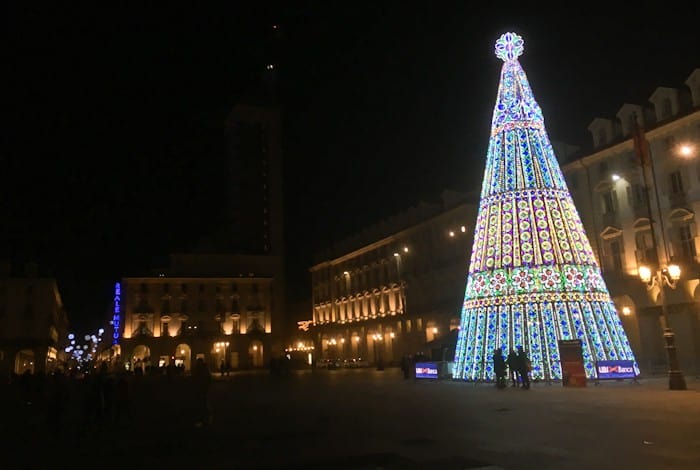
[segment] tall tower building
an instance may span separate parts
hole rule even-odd
[[[283,249],[282,166],[281,122],[279,109],[273,105],[244,104],[235,105],[225,123],[225,140],[227,180],[230,184],[225,193],[228,228],[226,249],[236,254],[269,255],[282,255]]]

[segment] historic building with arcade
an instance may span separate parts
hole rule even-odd
[[[563,165],[562,169],[623,324],[643,373],[664,373],[668,367],[664,339],[665,326],[671,326],[680,367],[687,372],[700,372],[700,234],[697,229],[700,210],[700,69],[696,69],[677,87],[657,87],[644,104],[624,103],[614,117],[595,118],[588,127],[592,137],[593,150]]]

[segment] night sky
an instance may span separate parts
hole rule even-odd
[[[223,120],[237,101],[265,90],[265,65],[275,64],[277,97],[282,106],[284,122],[286,231],[291,300],[310,296],[308,273],[312,253],[370,224],[424,200],[435,200],[444,187],[466,192],[479,189],[501,62],[493,53],[493,43],[505,31],[515,31],[526,39],[521,61],[544,115],[550,138],[586,147],[590,141],[586,128],[595,117],[613,117],[624,102],[644,104],[657,86],[679,87],[700,61],[700,38],[695,16],[675,8],[676,17],[663,17],[646,10],[589,18],[574,9],[559,16],[525,15],[476,9],[467,2],[305,2],[301,1],[226,7],[116,6],[11,2],[8,11],[9,56],[5,74],[9,82],[1,176],[0,255],[19,264],[34,260],[42,272],[56,275],[74,330],[83,331],[103,326],[114,280],[166,264],[168,253],[189,251],[202,235],[216,229],[223,193]]]

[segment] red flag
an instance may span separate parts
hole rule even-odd
[[[635,155],[640,165],[645,165],[649,160],[649,144],[645,136],[645,132],[636,120],[635,121],[633,126],[632,135]]]

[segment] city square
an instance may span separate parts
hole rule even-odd
[[[697,27],[649,17],[564,17],[559,22],[525,14],[512,25],[498,9],[476,15],[466,3],[421,9],[320,4],[314,5],[173,9],[55,11],[20,7],[12,12],[13,129],[0,222],[0,440],[6,448],[0,468],[98,468],[365,469],[700,469],[700,230],[694,211],[700,211],[700,69],[697,62]],[[629,44],[644,26],[659,36]]]
[[[369,469],[430,469],[515,468],[519,469],[654,468],[693,469],[700,460],[700,443],[696,431],[700,421],[700,380],[688,378],[688,392],[668,391],[662,378],[590,383],[584,388],[564,388],[560,384],[534,383],[530,390],[509,387],[498,391],[494,386],[447,380],[403,379],[398,369],[363,369],[303,370],[279,378],[268,373],[237,373],[219,378],[215,372],[208,399],[213,422],[197,428],[192,402],[183,383],[168,381],[167,377],[144,377],[141,384],[131,382],[131,408],[133,422],[105,417],[103,421],[82,417],[79,402],[69,400],[59,436],[47,433],[43,414],[25,416],[21,403],[3,400],[3,430],[12,465],[3,468],[72,468],[88,462],[103,468],[200,468],[210,466],[235,469],[312,468]]]

